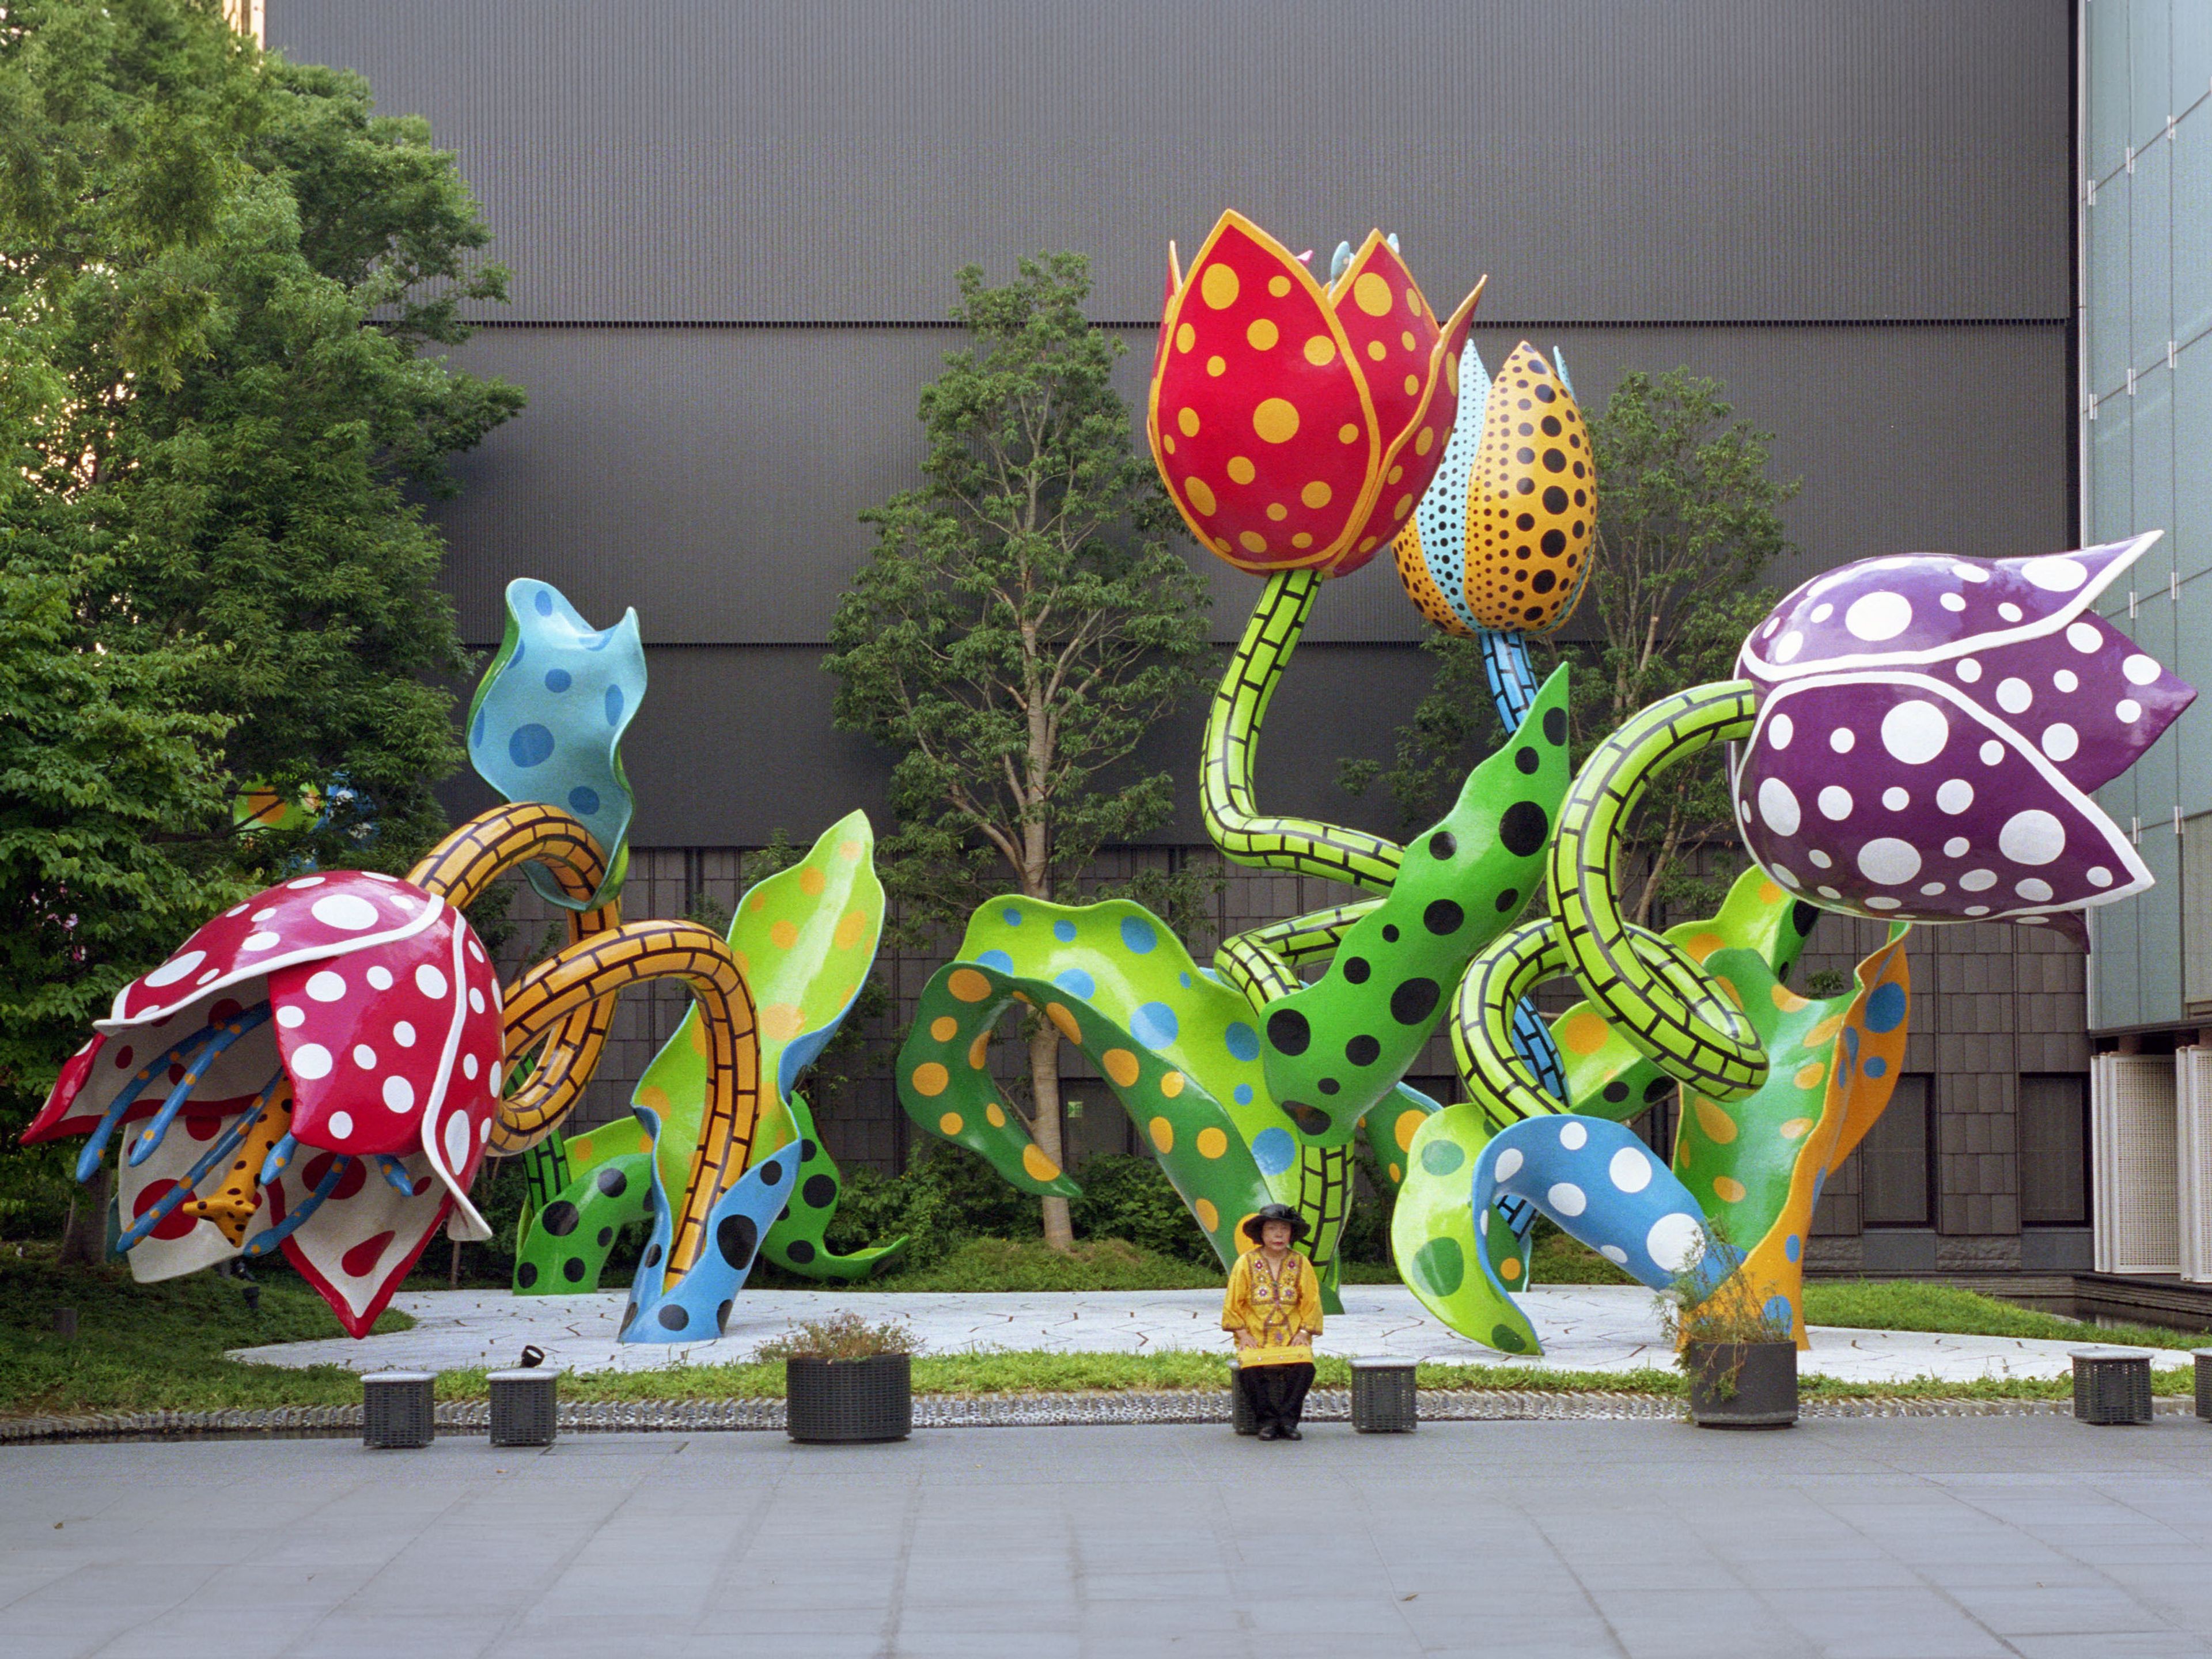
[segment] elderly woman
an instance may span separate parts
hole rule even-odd
[[[1291,1248],[1307,1230],[1307,1224],[1285,1205],[1266,1206],[1244,1221],[1240,1232],[1255,1246],[1242,1253],[1231,1273],[1224,1301],[1222,1327],[1232,1334],[1237,1350],[1240,1382],[1262,1439],[1302,1439],[1298,1422],[1314,1375],[1311,1340],[1322,1332],[1322,1318],[1317,1276],[1310,1262]]]

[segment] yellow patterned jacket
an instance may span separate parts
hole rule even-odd
[[[1310,1261],[1294,1250],[1288,1253],[1279,1268],[1270,1267],[1263,1250],[1255,1248],[1241,1254],[1231,1273],[1225,1295],[1222,1324],[1224,1330],[1247,1333],[1254,1346],[1239,1349],[1237,1358],[1245,1366],[1312,1362],[1313,1357],[1308,1334],[1319,1334],[1323,1323],[1317,1279]]]

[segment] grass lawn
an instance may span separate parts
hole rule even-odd
[[[239,1284],[204,1273],[156,1285],[135,1285],[124,1267],[62,1269],[49,1251],[0,1259],[0,1415],[347,1404],[359,1401],[359,1378],[338,1366],[293,1370],[240,1365],[222,1357],[228,1347],[335,1337],[340,1328],[317,1296],[288,1271],[264,1269],[258,1311],[248,1311]],[[2172,1350],[2212,1345],[2212,1337],[2154,1328],[2092,1327],[1945,1286],[1888,1281],[1812,1284],[1806,1291],[1811,1323],[2116,1343]],[[914,1377],[919,1392],[960,1394],[1210,1389],[1224,1385],[1224,1356],[1209,1353],[1082,1354],[1012,1353],[918,1356]],[[1054,1256],[1033,1242],[971,1241],[937,1266],[866,1288],[953,1291],[1214,1287],[1220,1276],[1107,1240],[1085,1247],[1074,1259]],[[784,1385],[781,1364],[725,1364],[564,1378],[563,1397],[579,1401],[780,1397]],[[1683,1380],[1671,1369],[1620,1373],[1543,1371],[1519,1365],[1424,1365],[1423,1387],[1680,1394]],[[1805,1398],[2067,1398],[2069,1380],[1861,1384],[1806,1377]],[[441,1398],[481,1399],[488,1386],[480,1370],[443,1373]],[[2188,1394],[2191,1373],[2181,1366],[2153,1372],[2160,1394]],[[54,1309],[77,1309],[80,1335],[66,1342],[52,1332]],[[1346,1386],[1345,1361],[1322,1361],[1320,1386]],[[387,1312],[377,1331],[407,1329],[406,1316]]]
[[[226,1347],[340,1337],[344,1332],[319,1296],[287,1269],[260,1270],[258,1311],[247,1310],[242,1284],[204,1272],[155,1285],[137,1285],[125,1266],[61,1268],[48,1250],[0,1257],[0,1413],[117,1412],[346,1402],[359,1398],[358,1378],[335,1365],[292,1373],[239,1364],[222,1358]],[[54,1311],[67,1307],[79,1313],[78,1336],[66,1341],[54,1333]],[[388,1310],[374,1328],[379,1333],[411,1328],[410,1317]]]

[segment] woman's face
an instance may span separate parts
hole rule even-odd
[[[1287,1249],[1291,1241],[1292,1229],[1291,1224],[1285,1221],[1271,1219],[1262,1224],[1261,1242],[1264,1248],[1271,1251],[1280,1251]]]

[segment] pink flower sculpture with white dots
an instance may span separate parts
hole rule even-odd
[[[94,1038],[67,1063],[24,1142],[90,1133],[87,1174],[115,1131],[151,1119],[119,1162],[121,1215],[135,1276],[155,1280],[277,1246],[331,1304],[351,1334],[364,1334],[441,1221],[459,1237],[489,1238],[490,1230],[467,1195],[498,1109],[503,1045],[502,1012],[495,969],[467,921],[444,900],[388,875],[341,871],[289,879],[207,922],[161,965],[123,988]],[[234,1218],[227,1229],[195,1202],[195,1190]]]
[[[1759,690],[1756,727],[1735,757],[1735,794],[1751,855],[1779,883],[1832,908],[1881,919],[2053,923],[2080,937],[2079,911],[2149,887],[2153,878],[2128,838],[2087,793],[2125,771],[2193,699],[2196,692],[2090,610],[2094,601],[2158,537],[2154,532],[2133,540],[2058,555],[1997,561],[1922,554],[1856,562],[1800,586],[1744,643],[1736,670]]]

